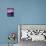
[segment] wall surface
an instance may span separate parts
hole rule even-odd
[[[9,32],[16,32],[17,33],[18,32],[17,28],[17,24],[46,24],[46,0],[0,0],[0,44],[7,44],[8,43],[8,39],[7,39]],[[14,8],[15,10],[14,9],[15,14],[14,12],[14,17],[7,17],[7,8]],[[17,43],[17,38],[16,41]]]

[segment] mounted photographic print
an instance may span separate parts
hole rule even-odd
[[[14,8],[7,8],[7,16],[9,17],[13,17],[14,15]]]

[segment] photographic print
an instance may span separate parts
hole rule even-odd
[[[7,8],[7,16],[12,17],[14,16],[14,8]]]

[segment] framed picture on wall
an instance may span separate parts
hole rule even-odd
[[[7,16],[9,17],[13,17],[14,15],[14,8],[7,8]]]
[[[18,37],[19,41],[18,39],[19,43],[21,40],[25,40],[38,41],[46,41],[46,24],[19,24],[18,27]]]

